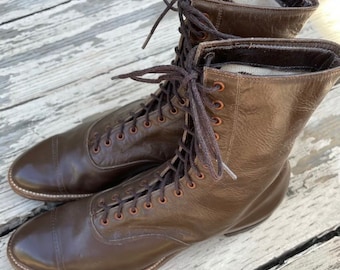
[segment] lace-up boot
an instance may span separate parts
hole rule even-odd
[[[37,270],[58,269],[108,270],[117,269],[156,269],[167,260],[193,244],[218,234],[233,233],[254,225],[266,219],[278,205],[286,193],[290,172],[288,157],[295,139],[313,112],[340,75],[340,46],[334,43],[314,40],[240,39],[241,40],[217,41],[201,44],[190,52],[185,69],[173,66],[164,66],[128,74],[124,77],[138,78],[149,72],[158,72],[181,84],[187,91],[188,104],[186,108],[184,131],[176,153],[172,159],[157,168],[151,169],[115,187],[90,197],[63,205],[28,222],[14,233],[8,244],[8,255],[15,269],[33,269]]]
[[[117,110],[104,113],[94,121],[88,121],[64,133],[56,135],[43,141],[26,152],[14,162],[9,171],[9,182],[14,191],[23,196],[33,199],[49,201],[64,201],[88,196],[103,189],[116,185],[125,179],[149,168],[160,164],[172,156],[175,150],[182,131],[184,115],[182,108],[185,101],[178,89],[178,82],[164,82],[159,88],[149,99],[136,101]],[[247,6],[221,1],[195,1],[181,0],[178,4],[178,9],[181,24],[180,29],[181,37],[173,65],[183,67],[189,50],[196,44],[204,40],[232,38],[227,31],[231,30],[229,20],[225,22],[220,19],[229,16],[229,10],[242,8],[253,14],[262,13],[253,21],[258,27],[256,31],[244,25],[244,31],[249,33],[234,33],[255,36],[273,36],[291,34],[298,31],[305,20],[317,6],[317,1],[301,1],[300,7],[291,7],[290,1],[282,1],[287,3],[273,9],[254,6]],[[174,5],[177,1],[166,2],[166,7],[152,31],[151,36],[158,23],[169,10],[177,10]],[[286,17],[280,24],[267,24],[271,17]],[[242,24],[243,18],[233,20]],[[273,15],[263,16],[268,13],[273,11]],[[239,29],[241,25],[237,25],[234,30]],[[209,10],[205,9],[208,2]],[[219,32],[216,26],[224,32]],[[208,18],[212,18],[212,24]],[[204,10],[204,15],[200,10]],[[261,21],[265,17],[265,22]]]

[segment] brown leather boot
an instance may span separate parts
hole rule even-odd
[[[15,269],[41,270],[54,269],[110,270],[115,269],[156,269],[164,262],[189,246],[217,234],[232,233],[254,225],[266,219],[278,205],[284,196],[289,182],[290,170],[287,158],[295,139],[320,102],[340,76],[340,46],[334,43],[314,40],[242,39],[204,43],[188,55],[186,69],[172,66],[161,67],[132,73],[126,76],[137,78],[149,71],[162,73],[181,84],[187,91],[188,104],[183,136],[175,155],[170,161],[157,168],[143,173],[116,187],[87,198],[63,205],[28,222],[14,233],[8,244],[8,256]]]
[[[67,132],[52,137],[31,148],[14,162],[9,171],[9,182],[14,191],[23,196],[33,199],[51,201],[62,201],[85,197],[104,189],[119,184],[122,180],[163,162],[173,155],[180,137],[184,114],[181,108],[184,101],[178,91],[178,84],[169,82],[162,85],[150,99],[137,101],[117,110],[104,113],[94,121],[88,121]],[[247,36],[289,36],[293,33],[297,33],[305,21],[317,7],[317,1],[302,1],[297,8],[287,0],[285,5],[274,8],[268,8],[240,5],[223,1],[212,1],[209,11],[205,9],[204,3],[210,1],[195,1],[183,0],[178,2],[178,7],[181,23],[180,31],[182,35],[179,46],[176,50],[177,56],[173,64],[179,66],[183,66],[188,52],[195,44],[207,39],[217,39],[233,37],[218,31],[215,26],[224,31],[239,34],[236,30],[244,27],[243,34]],[[234,18],[240,25],[235,25],[234,32],[229,26],[229,20],[220,22],[221,17],[230,16],[229,12],[235,9],[236,13],[240,9],[247,11],[246,14],[255,14],[248,18],[255,21],[251,25],[257,25],[256,31],[248,25],[241,26],[243,19]],[[165,11],[170,10],[176,1],[172,1]],[[282,18],[279,25],[276,21],[278,17]],[[273,25],[267,23],[273,19]],[[215,25],[211,23],[208,18],[212,19]],[[200,13],[201,8],[206,14]]]

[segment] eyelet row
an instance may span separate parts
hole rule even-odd
[[[215,100],[213,103],[215,110],[222,110],[225,106],[223,102],[219,100]],[[216,81],[217,82],[214,82],[213,86],[218,88],[217,92],[218,91],[221,92],[225,90],[225,86],[224,83]],[[222,124],[222,120],[220,117],[214,116],[212,117],[213,125],[215,126],[219,126]],[[220,138],[220,136],[219,134],[215,132],[214,135],[217,142]]]
[[[180,190],[173,190],[173,193],[175,197],[181,197],[185,194],[184,193],[182,189],[178,189]],[[130,209],[129,207],[129,212],[131,215],[135,215],[139,213],[139,211],[137,207],[131,207]],[[195,189],[197,186],[195,182],[191,181],[190,183],[187,182],[186,184],[189,189]],[[152,202],[144,202],[143,206],[145,209],[149,209],[153,208],[153,206]],[[122,220],[124,216],[123,213],[119,213],[118,215],[117,211],[114,215],[115,220]],[[162,197],[164,198],[158,197],[158,202],[161,204],[166,204],[168,201],[167,197]],[[201,180],[205,178],[205,175],[201,172],[198,174],[196,174],[196,177]],[[103,220],[102,218],[101,223],[104,227],[105,226],[110,222],[107,220]],[[116,201],[118,196],[119,195],[115,194],[110,198],[114,201]],[[102,199],[98,202],[98,206],[102,206],[104,204],[104,200]],[[127,194],[131,194],[131,190],[127,190],[126,192]]]
[[[125,139],[125,134],[123,133],[117,133],[116,135],[116,139],[119,141],[121,141]],[[136,127],[131,127],[129,130],[130,134],[135,134],[138,132],[138,128],[135,126]],[[143,125],[145,128],[149,128],[152,126],[152,122],[150,121],[144,121]],[[104,142],[104,144],[107,148],[108,147],[112,146],[112,141],[113,140],[109,139]],[[92,150],[94,154],[98,154],[99,153],[101,149],[100,146],[96,146],[98,147],[92,149]],[[159,122],[162,123],[166,122],[166,117],[162,116],[159,116],[158,119]],[[174,115],[178,113],[178,110],[175,106],[174,108],[170,110],[170,113]]]

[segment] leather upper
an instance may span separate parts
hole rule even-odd
[[[111,111],[93,122],[89,121],[78,126],[66,132],[52,137],[38,144],[30,149],[15,161],[10,171],[10,180],[25,192],[27,196],[39,196],[46,200],[70,199],[85,196],[120,183],[123,179],[156,165],[172,156],[181,132],[181,122],[173,120],[184,115],[178,103],[174,100],[174,104],[178,105],[176,114],[171,113],[169,105],[163,107],[164,122],[160,122],[156,111],[150,115],[151,127],[145,127],[143,117],[137,120],[137,134],[130,134],[129,122],[125,125],[124,132],[125,136],[123,140],[118,140],[116,136],[119,132],[120,126],[116,123],[130,111],[137,110],[141,101],[137,101],[115,111]],[[90,142],[94,140],[94,133],[101,134],[99,147],[100,151],[95,153]],[[110,138],[112,142],[110,146],[105,146],[106,136],[106,127],[114,125]]]
[[[264,219],[275,209],[286,193],[290,171],[287,159],[295,139],[318,105],[332,86],[340,77],[340,46],[330,42],[310,40],[242,39],[238,40],[202,43],[198,48],[195,61],[197,66],[204,66],[203,81],[205,86],[212,87],[218,82],[225,87],[207,94],[210,101],[219,100],[224,104],[223,108],[217,109],[206,107],[209,117],[220,117],[220,123],[212,126],[216,133],[223,161],[231,168],[238,178],[235,182],[225,173],[221,180],[213,179],[204,164],[196,156],[195,161],[199,174],[189,166],[188,177],[182,176],[179,181],[180,194],[174,193],[176,189],[173,182],[166,183],[164,190],[165,201],[160,200],[161,183],[156,184],[159,179],[158,175],[164,176],[169,169],[169,163],[165,163],[157,168],[148,170],[113,188],[99,193],[95,196],[64,205],[29,222],[17,231],[10,240],[8,252],[12,262],[17,265],[24,265],[26,269],[45,270],[53,268],[68,270],[82,269],[87,270],[102,269],[154,269],[165,260],[194,243],[220,233],[233,232],[256,224]],[[219,66],[235,62],[253,66],[270,67],[280,70],[298,70],[302,72],[295,75],[258,76],[222,70]],[[151,194],[151,204],[149,208],[145,203],[150,187],[154,187]],[[209,66],[205,65],[208,52],[215,54]],[[136,212],[131,212],[131,207],[138,193]],[[176,167],[176,155],[170,162]],[[183,143],[189,134],[183,134]],[[120,206],[122,215],[117,217]],[[186,124],[190,120],[186,114]],[[194,185],[188,185],[192,181]]]

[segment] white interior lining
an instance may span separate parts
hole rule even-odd
[[[258,6],[276,7],[282,7],[279,3],[274,0],[234,0],[230,2],[233,2],[239,4],[253,5]]]
[[[227,64],[223,66],[222,65],[221,70],[230,72],[235,73],[240,73],[252,75],[263,76],[268,76],[289,75],[293,75],[305,73],[305,71],[299,70],[298,71],[294,70],[295,71],[288,70],[284,70],[274,69],[262,67],[256,67],[243,64]]]

